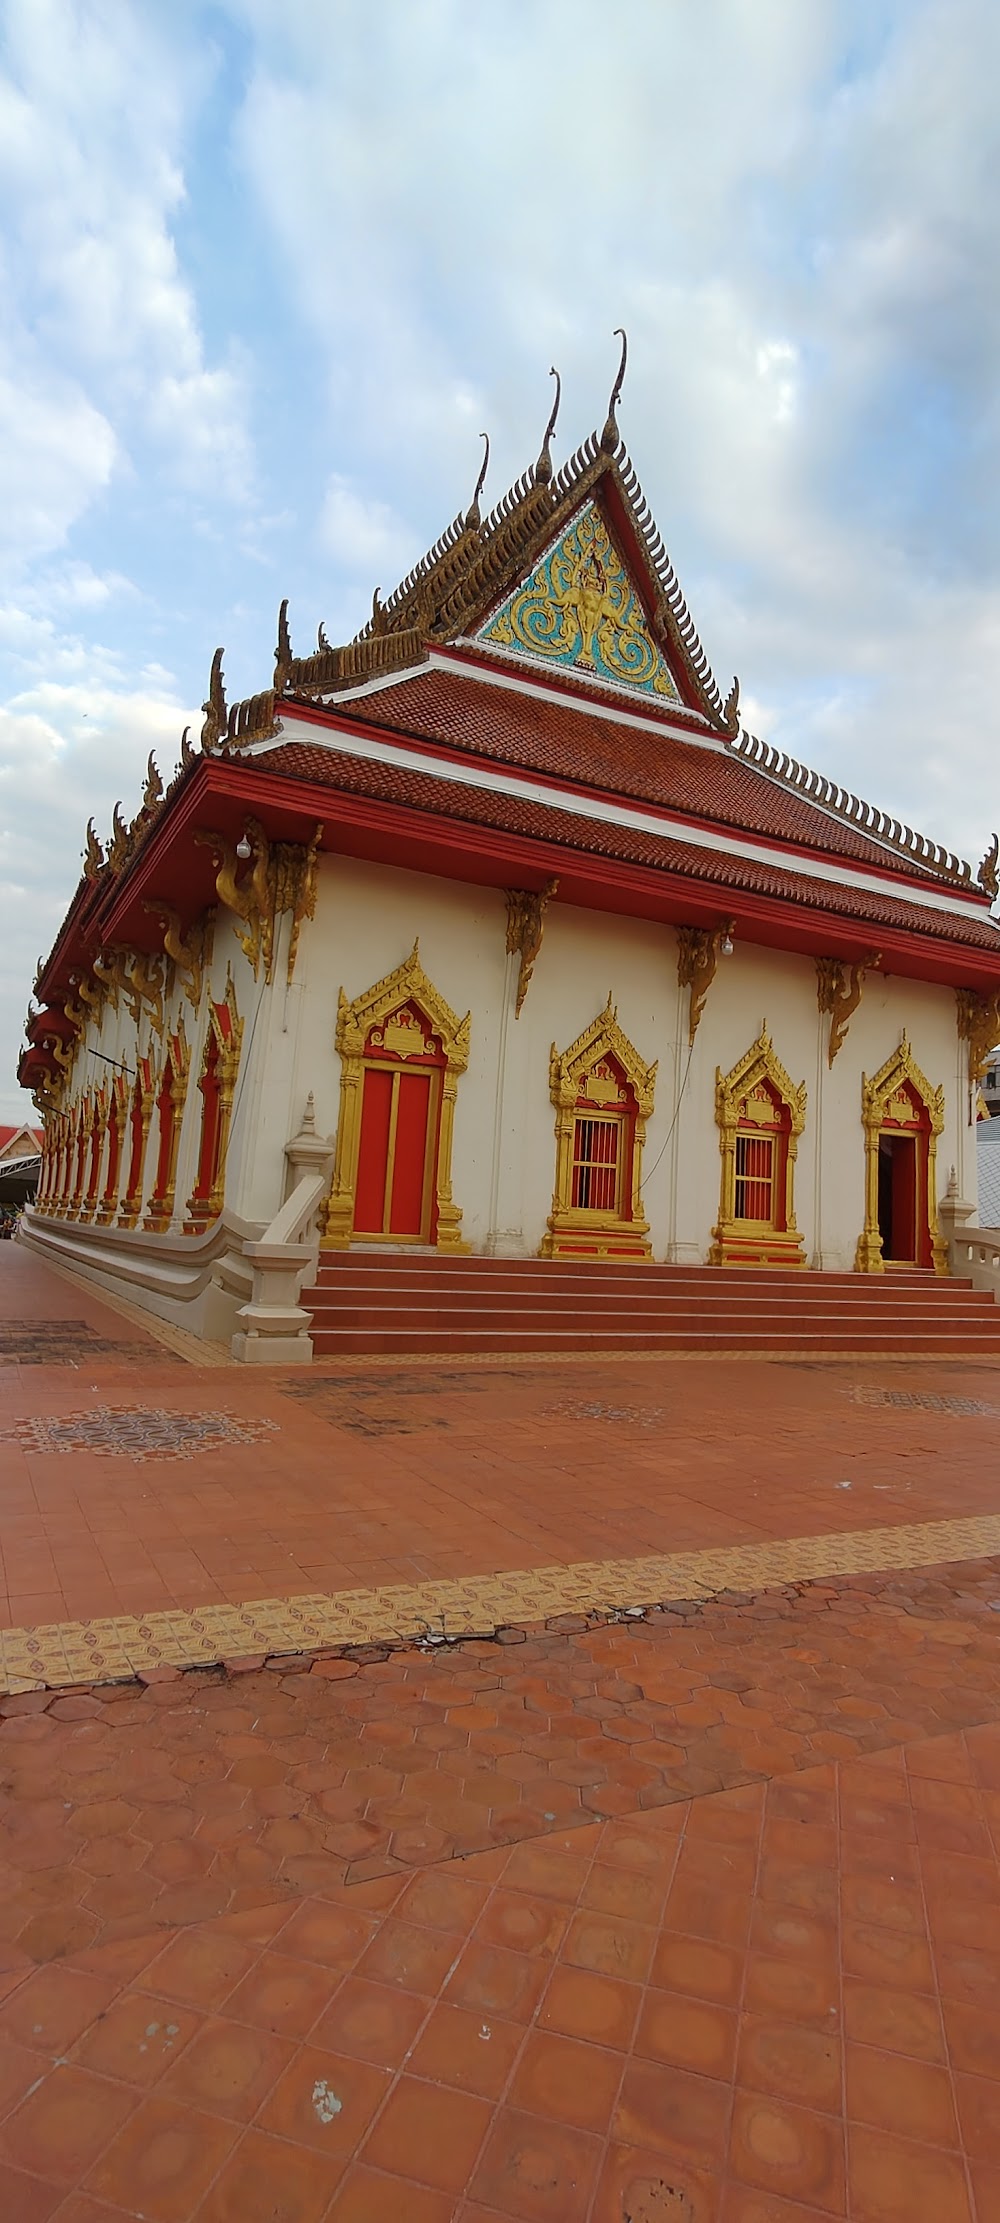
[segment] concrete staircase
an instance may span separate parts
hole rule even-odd
[[[637,1352],[820,1353],[1000,1357],[1000,1306],[969,1282],[895,1270],[879,1276],[773,1270],[445,1257],[427,1253],[355,1251],[322,1258],[317,1285],[301,1297],[312,1312],[315,1356],[401,1354]]]

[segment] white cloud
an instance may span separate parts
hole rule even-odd
[[[72,525],[111,478],[118,444],[108,419],[70,382],[37,373],[17,379],[0,374],[0,559],[17,565],[62,546]]]
[[[319,536],[322,547],[340,569],[382,585],[383,592],[389,591],[422,552],[419,544],[386,503],[365,498],[343,477],[336,474],[329,479],[319,522]]]
[[[5,921],[0,953],[0,1036],[6,1052],[0,1076],[0,1118],[23,1117],[28,1100],[17,1087],[14,1071],[30,985],[39,956],[48,953],[79,877],[87,819],[93,814],[100,833],[107,834],[115,801],[122,798],[126,819],[137,809],[149,750],[153,749],[166,778],[173,772],[184,715],[169,673],[146,672],[140,685],[111,685],[105,668],[91,669],[85,677],[70,681],[43,680],[0,709],[0,913]]]

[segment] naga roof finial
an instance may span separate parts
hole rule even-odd
[[[550,443],[555,430],[561,398],[561,377],[555,366],[550,366],[550,374],[556,381],[556,391],[550,415],[546,426],[541,449],[534,470],[534,480],[536,484],[548,484],[552,476],[552,466],[550,450]]]
[[[86,847],[84,859],[84,872],[88,880],[96,879],[104,863],[104,850],[95,830],[93,818],[89,818],[86,831]]]
[[[615,328],[615,335],[622,339],[622,348],[619,368],[609,399],[608,414],[601,437],[601,449],[608,454],[614,454],[619,444],[619,434],[616,416],[616,408],[621,394],[626,370],[628,346],[627,335],[624,328]]]
[[[480,498],[488,469],[490,454],[490,441],[488,432],[484,431],[480,436],[484,443],[484,454],[474,490],[472,500],[464,521],[466,530],[477,530],[481,522]]]
[[[995,832],[988,850],[979,867],[977,877],[979,885],[991,901],[995,901],[1000,893],[1000,875],[998,875],[998,861],[1000,861],[1000,840]]]
[[[203,705],[204,719],[201,738],[203,751],[210,754],[226,736],[228,725],[228,717],[222,669],[223,650],[220,646],[213,655],[208,698]]]
[[[148,813],[154,810],[163,798],[163,783],[151,751],[148,758],[146,779],[142,797],[142,811]]]
[[[292,652],[288,622],[288,598],[283,598],[279,606],[277,630],[277,641],[274,660],[274,693],[282,693],[286,685],[289,669],[292,659]]]

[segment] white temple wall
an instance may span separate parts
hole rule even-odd
[[[551,1045],[563,1052],[600,1011],[610,990],[623,1029],[646,1062],[659,1061],[644,1158],[644,1203],[655,1257],[704,1261],[718,1214],[721,1164],[715,1113],[716,1069],[728,1073],[766,1026],[793,1085],[807,1085],[807,1113],[796,1160],[795,1209],[807,1263],[849,1272],[864,1219],[864,1132],[861,1120],[862,1073],[874,1074],[908,1032],[914,1057],[932,1086],[945,1085],[947,1119],[937,1152],[939,1196],[953,1163],[966,1196],[975,1180],[975,1154],[965,1127],[954,997],[950,989],[872,973],[832,1070],[827,1065],[829,1019],[818,1012],[814,961],[738,939],[733,957],[720,959],[688,1065],[688,994],[677,989],[675,934],[653,923],[551,903],[544,938],[520,1019],[513,1017],[518,960],[505,954],[506,910],[501,892],[349,859],[322,859],[315,924],[303,926],[297,970],[298,1018],[288,1018],[279,980],[256,1047],[255,1167],[242,1176],[240,1210],[259,1217],[281,1198],[281,1150],[313,1088],[320,1131],[336,1132],[341,1064],[334,1047],[338,988],[354,999],[404,960],[418,937],[423,968],[460,1017],[472,1012],[470,1063],[458,1082],[452,1186],[472,1248],[516,1256],[537,1254],[551,1204],[555,1147],[548,1074]]]
[[[552,902],[522,1015],[513,1016],[519,959],[505,951],[506,909],[502,892],[346,858],[320,858],[315,922],[303,922],[293,983],[285,984],[290,918],[279,919],[272,985],[254,974],[225,913],[216,920],[212,963],[197,1015],[176,983],[167,1006],[167,1033],[183,1018],[191,1059],[176,1175],[174,1229],[182,1225],[199,1161],[202,1103],[199,1081],[211,998],[221,1003],[231,967],[243,1036],[226,1170],[226,1208],[245,1221],[267,1225],[287,1193],[286,1146],[313,1091],[318,1131],[334,1136],[339,1112],[340,1059],[335,1047],[338,990],[353,1000],[406,959],[418,938],[423,968],[460,1018],[472,1013],[469,1066],[458,1079],[452,1175],[464,1238],[476,1251],[536,1255],[551,1207],[555,1149],[549,1070],[551,1046],[563,1052],[600,1012],[610,991],[620,1025],[646,1063],[659,1062],[643,1161],[643,1198],[655,1258],[704,1262],[718,1215],[721,1165],[715,1110],[716,1071],[728,1074],[765,1026],[793,1085],[807,1086],[806,1120],[797,1155],[793,1203],[807,1264],[850,1272],[864,1219],[865,1150],[861,1111],[862,1074],[875,1074],[907,1032],[914,1058],[932,1087],[945,1086],[946,1123],[936,1150],[939,1201],[954,1166],[960,1194],[976,1202],[976,1154],[952,990],[871,971],[834,1067],[827,1067],[828,1017],[818,1014],[814,961],[738,939],[732,957],[720,958],[689,1059],[687,991],[677,988],[675,932],[652,923]],[[117,1014],[109,1001],[80,1049],[71,1094],[113,1082],[116,1061],[134,1073],[137,1053],[150,1049],[149,1014],[135,1028],[122,996]],[[159,1149],[155,1106],[146,1151],[143,1212],[153,1191]],[[153,1035],[151,1056],[158,1071],[165,1043]],[[128,1130],[123,1139],[123,1191],[131,1144]]]

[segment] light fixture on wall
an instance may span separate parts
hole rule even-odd
[[[236,846],[236,856],[242,860],[248,859],[252,853],[252,849],[251,844],[244,832]]]
[[[720,944],[720,954],[725,957],[730,957],[734,952],[734,942],[731,932],[727,930]]]

